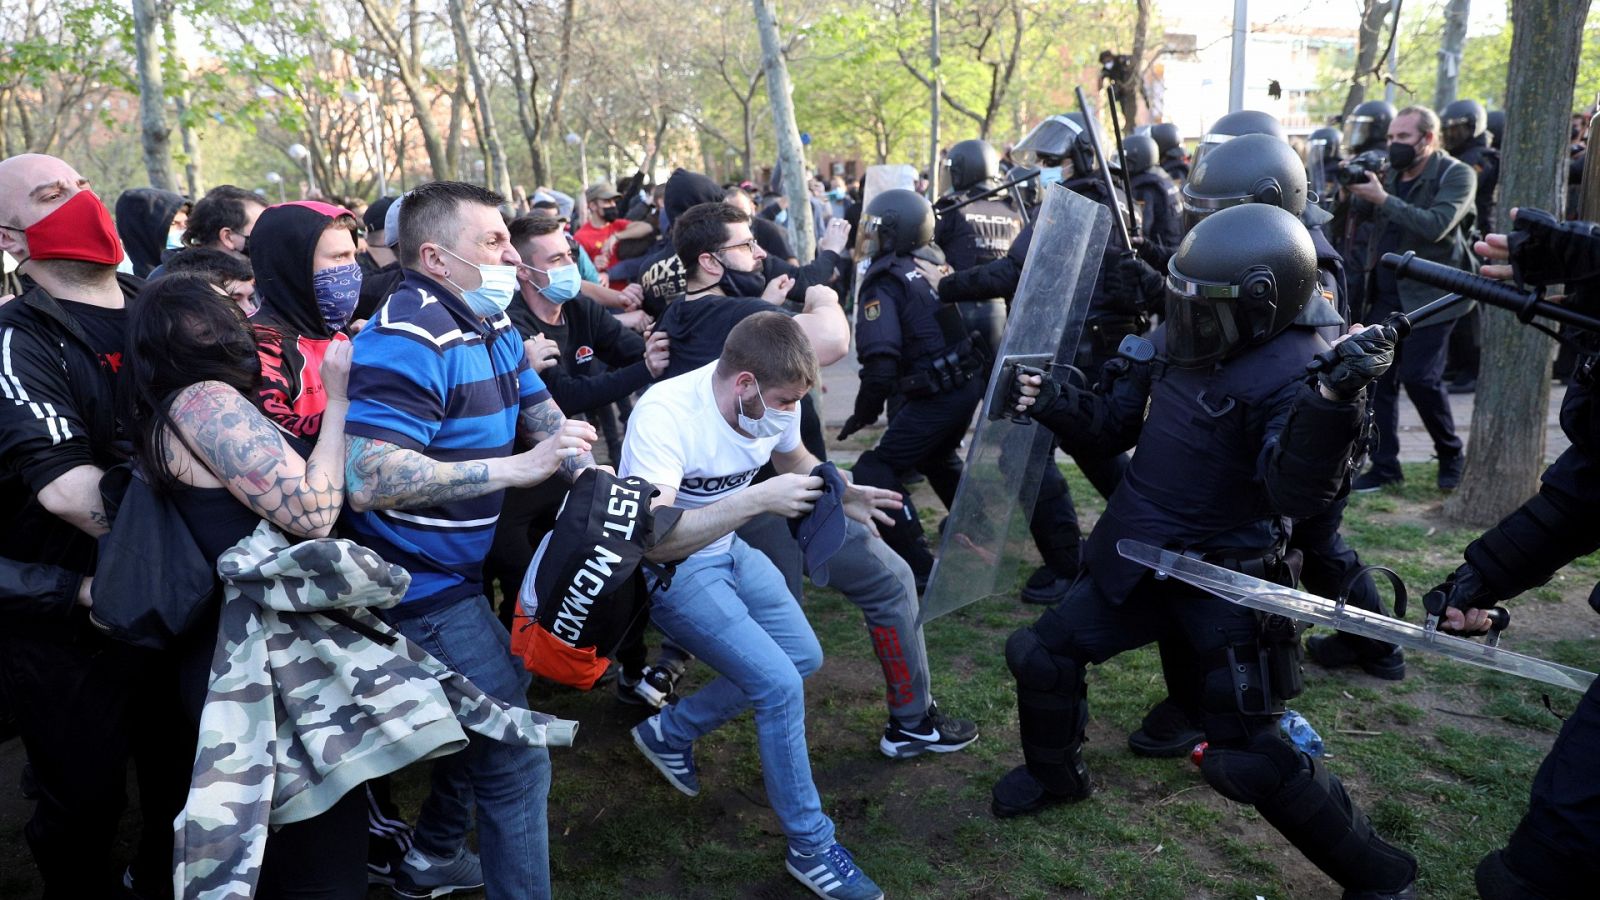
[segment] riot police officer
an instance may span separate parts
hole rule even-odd
[[[1088,797],[1091,786],[1081,753],[1088,712],[1085,667],[1149,643],[1164,633],[1180,634],[1203,665],[1204,779],[1227,798],[1252,805],[1313,863],[1344,887],[1347,900],[1414,898],[1415,859],[1382,839],[1325,764],[1296,750],[1278,735],[1277,718],[1299,689],[1296,630],[1279,617],[1264,617],[1121,559],[1115,544],[1126,537],[1201,557],[1222,566],[1290,584],[1282,517],[1303,517],[1322,510],[1349,485],[1350,457],[1363,429],[1364,387],[1387,368],[1393,356],[1392,333],[1375,327],[1342,339],[1336,365],[1308,380],[1305,364],[1329,346],[1313,329],[1293,324],[1316,287],[1315,255],[1307,231],[1293,215],[1265,204],[1253,203],[1219,211],[1193,228],[1170,263],[1163,325],[1152,335],[1156,358],[1113,365],[1094,391],[1029,375],[1020,376],[1017,406],[1069,443],[1085,441],[1120,449],[1139,443],[1139,451],[1085,547],[1084,573],[1062,602],[1008,639],[1004,654],[1017,683],[1023,762],[992,788],[992,812],[1005,818]]]
[[[1475,199],[1477,229],[1486,232],[1492,228],[1500,161],[1499,151],[1493,144],[1488,128],[1488,113],[1480,103],[1471,99],[1454,101],[1440,111],[1442,142],[1449,153],[1476,170],[1478,178]],[[1481,325],[1478,311],[1474,309],[1451,334],[1447,366],[1452,373],[1450,393],[1465,393],[1474,389],[1479,367]]]
[[[1159,147],[1149,135],[1134,134],[1124,138],[1120,164],[1130,177],[1133,198],[1142,226],[1143,245],[1139,248],[1142,256],[1158,269],[1164,267],[1176,249],[1182,233],[1180,218],[1181,210],[1177,185],[1166,171],[1157,165]]]
[[[1176,183],[1181,183],[1189,177],[1190,169],[1189,159],[1182,145],[1180,131],[1175,123],[1157,123],[1149,127],[1149,136],[1156,141],[1159,151],[1159,164]]]
[[[1306,163],[1310,174],[1316,176],[1308,178],[1310,188],[1316,192],[1316,201],[1325,209],[1331,210],[1336,187],[1335,172],[1343,160],[1342,152],[1342,134],[1339,129],[1329,126],[1324,126],[1312,131],[1307,139],[1308,150]]]
[[[951,147],[945,160],[951,188],[934,206],[937,221],[934,238],[952,271],[958,272],[1004,257],[1026,222],[1013,197],[1003,193],[973,199],[993,189],[999,174],[999,155],[987,141],[973,139],[959,142]],[[1005,320],[1004,298],[994,296],[983,300],[963,301],[957,305],[968,333],[977,332],[985,344],[984,351],[992,356],[999,348]]]
[[[938,286],[949,270],[938,247],[933,244],[934,216],[930,202],[915,192],[896,188],[877,195],[865,210],[864,226],[873,246],[871,262],[861,282],[856,340],[861,372],[855,407],[839,436],[840,440],[877,420],[892,395],[905,398],[875,448],[862,454],[852,472],[857,483],[899,491],[905,498],[894,525],[883,529],[884,540],[911,565],[919,591],[925,586],[934,561],[909,492],[904,489],[898,473],[919,470],[948,509],[953,504],[963,465],[957,452],[983,394],[986,359],[967,331],[955,306],[939,303]]]
[[[1286,135],[1281,125],[1275,117],[1268,113],[1256,110],[1239,110],[1224,115],[1216,120],[1202,137],[1196,149],[1193,160],[1196,167],[1200,165],[1207,153],[1233,138],[1249,134],[1267,134],[1282,140]]]
[[[1343,262],[1317,224],[1328,220],[1328,214],[1309,201],[1307,177],[1298,154],[1284,141],[1265,134],[1243,135],[1214,148],[1182,189],[1185,224],[1190,227],[1219,210],[1252,202],[1275,206],[1299,217],[1310,235],[1317,260],[1318,290],[1312,293],[1294,324],[1315,329],[1330,343],[1344,332],[1349,314],[1344,302],[1346,283]],[[1288,548],[1303,555],[1302,578],[1306,589],[1331,599],[1343,592],[1353,606],[1374,612],[1381,610],[1376,586],[1355,552],[1339,534],[1346,500],[1342,497],[1327,509],[1295,523]],[[1198,665],[1179,641],[1169,636],[1158,642],[1169,696],[1148,712],[1140,728],[1128,737],[1129,748],[1139,756],[1182,757],[1201,739]],[[1307,644],[1312,658],[1326,666],[1360,664],[1370,673],[1393,680],[1404,676],[1404,657],[1395,646],[1341,634],[1313,637]]]
[[[1397,111],[1393,104],[1383,100],[1371,100],[1358,105],[1344,120],[1344,145],[1350,157],[1372,150],[1385,148],[1388,142],[1387,135]]]

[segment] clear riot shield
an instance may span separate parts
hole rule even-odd
[[[1411,649],[1434,653],[1462,662],[1584,693],[1596,677],[1593,673],[1506,650],[1493,643],[1483,643],[1429,629],[1402,620],[1373,613],[1207,563],[1169,550],[1130,540],[1120,540],[1117,545],[1119,555],[1153,569],[1159,576],[1173,577],[1235,604],[1359,635]]]
[[[1309,189],[1316,194],[1314,202],[1325,210],[1331,211],[1333,204],[1333,192],[1330,187],[1333,174],[1326,165],[1327,140],[1317,139],[1307,141],[1306,157]]]
[[[1026,523],[1033,510],[1044,466],[1053,465],[1053,435],[1043,427],[1005,417],[990,418],[986,399],[968,455],[922,604],[924,623],[1007,587],[1021,557],[1021,543],[1030,540]],[[1010,310],[998,362],[1014,357],[1041,357],[1069,365],[1075,356],[1112,225],[1110,210],[1058,184],[1044,190],[1045,198],[1036,216],[1032,241]],[[998,382],[1010,368],[998,363],[992,369],[986,398],[995,398]]]
[[[858,309],[859,289],[864,274],[871,261],[866,211],[871,202],[881,192],[896,189],[915,190],[918,171],[915,167],[907,164],[892,165],[877,165],[868,167],[865,177],[861,202],[861,216],[855,233],[854,264],[855,275],[851,285],[850,307],[852,311]]]

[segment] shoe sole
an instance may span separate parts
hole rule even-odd
[[[905,759],[914,757],[926,752],[941,753],[950,753],[960,751],[974,742],[979,736],[975,734],[972,738],[958,744],[945,744],[915,741],[909,742],[892,742],[886,737],[880,739],[880,751],[886,756],[893,759]]]
[[[1403,482],[1396,481],[1394,482],[1387,482],[1375,486],[1365,487],[1352,487],[1351,493],[1373,493],[1381,491],[1392,485],[1398,485]]]
[[[1090,796],[1090,792],[1086,792],[1081,795],[1066,797],[1050,797],[1038,804],[1028,807],[1014,807],[1001,804],[997,800],[991,799],[991,813],[996,818],[1002,819],[1015,818],[1037,814],[1054,807],[1074,803],[1086,799]]]
[[[1373,662],[1362,662],[1358,664],[1365,673],[1382,680],[1398,682],[1404,680],[1406,673],[1406,667],[1403,660],[1396,665],[1379,665]]]
[[[630,734],[635,745],[645,757],[670,784],[686,796],[693,797],[698,796],[698,789],[684,784],[644,742],[636,730],[632,730]]]
[[[642,682],[632,687],[632,692],[640,704],[649,706],[658,710],[664,707],[670,695],[659,691]]]
[[[809,889],[814,894],[827,900],[838,900],[838,898],[824,891],[809,880],[786,859],[785,866],[787,871],[797,880]],[[884,900],[885,894],[881,891],[874,897],[863,900]]]

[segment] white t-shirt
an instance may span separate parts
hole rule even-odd
[[[721,416],[712,391],[716,361],[697,369],[653,385],[636,405],[628,421],[619,470],[620,477],[639,476],[654,484],[678,488],[674,507],[686,510],[704,507],[727,498],[746,488],[774,451],[790,452],[801,446],[798,415],[789,429],[777,437],[753,438],[742,435]],[[725,552],[733,540],[731,533],[716,540],[697,553],[714,554]]]

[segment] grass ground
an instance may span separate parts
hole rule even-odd
[[[1009,597],[987,598],[932,623],[926,630],[936,695],[945,711],[977,720],[983,736],[963,753],[904,761],[885,760],[875,748],[885,717],[882,680],[858,611],[834,591],[810,589],[806,607],[828,657],[808,686],[808,730],[815,776],[841,839],[892,898],[1337,898],[1339,890],[1282,840],[1252,809],[1220,799],[1187,760],[1144,760],[1127,753],[1124,738],[1164,691],[1154,649],[1127,654],[1089,671],[1091,718],[1086,756],[1097,790],[1090,800],[1024,820],[996,821],[988,812],[989,786],[1020,759],[1012,683],[1001,656],[1005,636],[1040,612]],[[1480,855],[1501,844],[1524,810],[1529,781],[1559,727],[1535,684],[1413,653],[1408,680],[1392,685],[1363,675],[1308,669],[1308,691],[1293,703],[1323,735],[1334,770],[1383,833],[1419,856],[1425,898],[1472,897],[1471,873]],[[565,898],[798,898],[807,895],[782,869],[782,837],[765,802],[751,719],[746,715],[697,746],[703,792],[690,799],[673,790],[639,757],[625,733],[643,714],[599,690],[592,695],[535,687],[534,708],[583,721],[576,747],[553,752],[555,777],[549,807],[555,895]],[[1347,537],[1367,561],[1393,566],[1417,593],[1443,579],[1473,534],[1443,524],[1429,466],[1416,466],[1402,489],[1356,497],[1346,518]],[[1600,574],[1600,562],[1591,557],[1518,602],[1508,645],[1592,670],[1599,664],[1596,618],[1583,601]],[[32,895],[30,872],[15,798],[0,806],[0,897]],[[398,778],[397,795],[412,810],[427,787],[423,770],[413,768]],[[1069,465],[1069,476],[1086,522],[1099,511],[1098,498]],[[0,785],[13,786],[20,755],[10,745],[0,757]],[[1555,710],[1570,708],[1577,696],[1551,690]],[[688,689],[709,676],[699,665],[691,670]]]

